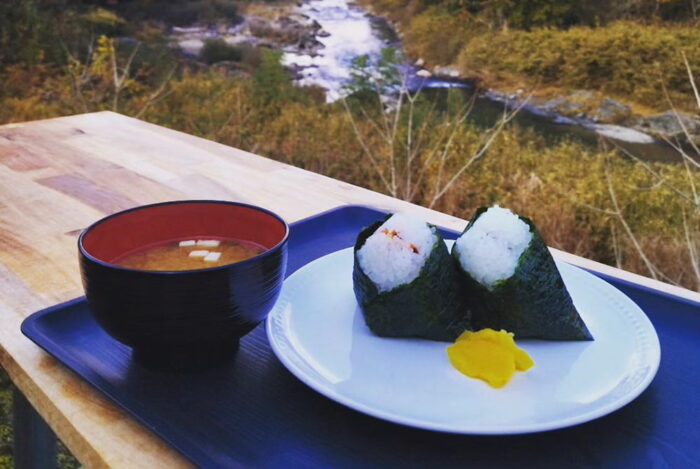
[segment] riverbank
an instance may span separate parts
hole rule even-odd
[[[438,4],[427,8],[400,0],[362,0],[362,4],[374,13],[388,17],[401,36],[407,55],[417,64],[419,76],[465,80],[484,90],[487,95],[516,106],[527,96],[533,112],[570,121],[595,129],[599,126],[614,126],[604,131],[613,136],[623,128],[659,138],[684,141],[687,132],[694,144],[700,142],[700,122],[691,85],[681,51],[685,53],[691,64],[700,64],[700,30],[692,24],[647,24],[637,21],[615,22],[597,27],[579,26],[563,30],[552,28],[527,31],[488,28],[478,17],[463,12],[449,11]],[[665,93],[679,112],[682,122],[672,113]]]
[[[240,19],[234,23],[204,24],[195,24],[185,27],[171,27],[169,38],[176,43],[184,53],[193,57],[199,57],[208,41],[217,39],[231,47],[255,47],[287,52],[294,52],[308,54],[314,56],[324,47],[317,39],[330,34],[322,29],[321,25],[296,10],[294,4],[272,5],[249,3],[240,15]]]
[[[370,67],[379,61],[384,48],[391,47],[401,49],[403,45],[393,26],[383,18],[369,12],[359,5],[347,0],[311,0],[295,4],[249,3],[240,13],[240,20],[235,24],[199,25],[171,28],[170,37],[186,54],[238,74],[251,73],[251,67],[246,67],[246,57],[255,56],[255,51],[263,47],[282,53],[281,60],[299,86],[314,86],[325,90],[327,101],[332,102],[340,97],[353,72],[354,62],[358,57],[367,56]],[[480,83],[471,76],[462,74],[456,66],[427,65],[420,57],[414,65],[400,65],[411,89],[460,87],[465,90],[465,101],[473,91],[479,93],[478,106],[477,113],[497,116],[490,108],[499,107],[521,108],[520,123],[552,135],[569,135],[595,146],[601,135],[648,160],[673,161],[677,159],[674,149],[653,137],[674,138],[684,133],[674,117],[670,119],[666,116],[642,118],[633,115],[628,106],[599,93],[577,91],[565,96],[547,97],[542,90],[532,97],[521,88],[510,91],[479,88]],[[686,129],[695,130],[694,121],[687,119]],[[491,125],[482,118],[481,123]],[[523,102],[527,95],[530,101]],[[229,56],[237,60],[227,60]],[[552,94],[557,90],[549,89]]]

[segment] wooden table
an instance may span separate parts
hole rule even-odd
[[[84,465],[91,467],[188,467],[187,461],[20,334],[20,322],[32,312],[82,295],[77,259],[76,238],[81,229],[105,215],[137,205],[177,199],[222,199],[242,201],[267,207],[292,222],[344,204],[364,204],[386,209],[413,212],[433,223],[455,229],[463,229],[465,221],[223,145],[109,112],[101,112],[26,123],[0,126],[0,362],[21,392]],[[558,259],[700,302],[699,294],[554,250]]]

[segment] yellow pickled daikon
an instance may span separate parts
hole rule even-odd
[[[511,379],[515,371],[526,371],[532,367],[534,363],[530,356],[516,345],[512,334],[504,330],[498,331],[486,328],[477,332],[466,331],[459,336],[454,344],[448,347],[447,351],[451,364],[460,372],[470,377],[483,380],[494,388],[504,387]]]

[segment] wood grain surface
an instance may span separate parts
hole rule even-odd
[[[20,322],[34,311],[82,295],[77,260],[76,237],[84,227],[110,213],[143,204],[180,199],[221,199],[242,201],[266,207],[292,222],[344,204],[362,204],[384,209],[413,212],[435,224],[459,230],[465,226],[465,221],[361,188],[213,142],[109,112],[104,112],[0,126],[0,362],[18,387],[82,463],[89,467],[166,468],[188,467],[188,463],[173,450],[69,372],[20,333]],[[700,294],[642,277],[553,249],[555,258],[700,302]]]

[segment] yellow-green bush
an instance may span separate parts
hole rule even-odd
[[[486,29],[476,23],[468,20],[468,16],[448,12],[439,8],[431,8],[414,17],[404,30],[405,48],[410,56],[423,58],[431,64],[439,64],[443,65],[453,63],[467,41],[480,30]]]
[[[618,22],[609,26],[596,28],[575,27],[568,30],[538,29],[529,32],[512,30],[484,33],[472,38],[464,47],[459,57],[459,66],[463,72],[484,71],[497,79],[515,75],[529,78],[532,84],[552,85],[570,88],[592,89],[628,98],[633,101],[665,109],[668,105],[662,89],[662,83],[666,86],[677,105],[686,108],[693,105],[691,87],[681,53],[685,53],[691,64],[700,64],[700,29],[695,27],[644,25],[633,22]]]
[[[700,30],[695,23],[645,22],[649,19],[640,14],[639,20],[619,21],[597,26],[575,26],[567,29],[547,28],[525,30],[494,25],[485,12],[475,13],[459,2],[419,2],[415,0],[363,0],[368,4],[397,23],[403,34],[404,45],[411,58],[424,58],[429,65],[458,63],[463,75],[483,81],[483,85],[495,88],[514,85],[531,87],[542,86],[567,89],[588,89],[612,95],[632,103],[642,104],[646,109],[667,110],[668,104],[662,88],[666,87],[675,105],[684,110],[693,111],[694,101],[682,52],[695,67],[700,67]],[[696,75],[700,77],[700,69],[695,69]],[[602,9],[600,5],[590,10]]]

